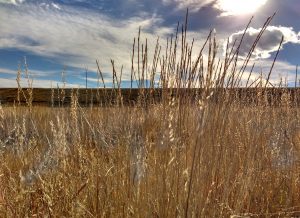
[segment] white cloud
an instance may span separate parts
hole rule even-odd
[[[270,57],[272,52],[278,51],[278,47],[281,40],[282,36],[284,36],[284,40],[283,45],[287,43],[291,43],[300,44],[299,35],[294,31],[292,27],[274,26],[269,26],[265,31],[262,36],[257,45],[253,53],[253,57],[257,59],[260,58],[265,59]],[[242,45],[240,48],[239,53],[241,57],[245,57],[250,50],[261,29],[249,28],[246,33],[244,37]],[[236,40],[236,48],[244,32],[244,30],[238,32],[231,35],[229,39],[229,49],[233,46],[234,41]]]
[[[248,14],[252,14],[256,11],[261,7],[266,4],[268,0],[222,0],[217,0],[214,5],[214,7],[221,11],[222,11],[221,16],[239,15]]]
[[[173,4],[171,3],[176,4],[178,10],[184,9],[184,10],[188,8],[189,8],[190,11],[195,12],[199,10],[204,6],[205,6],[214,2],[216,0],[162,0],[162,2],[166,5]]]
[[[162,26],[162,19],[154,15],[151,16],[146,14],[140,17],[133,17],[127,20],[117,20],[102,14],[92,12],[86,9],[76,9],[69,6],[65,6],[58,10],[52,7],[48,7],[38,4],[34,5],[29,2],[21,7],[0,7],[0,13],[5,18],[5,22],[0,22],[0,48],[11,48],[26,51],[40,56],[53,58],[60,66],[69,66],[79,68],[87,68],[91,71],[97,71],[95,60],[99,60],[102,71],[109,73],[105,75],[105,82],[111,82],[111,73],[112,69],[110,59],[115,60],[117,72],[119,73],[122,65],[124,66],[122,79],[126,80],[130,79],[129,73],[131,69],[131,58],[133,38],[137,37],[139,25],[142,29],[141,40],[143,43],[147,37],[148,41],[149,56],[148,63],[152,65],[152,59],[156,41],[158,36],[160,37],[160,43],[162,46],[161,55],[164,55],[164,48],[166,44],[166,37],[176,32],[176,25],[171,27],[166,27]],[[194,51],[193,57],[197,54],[207,36],[208,31],[200,31],[196,32],[188,32],[189,43],[194,37],[196,47]],[[34,72],[29,64],[30,71],[40,79],[43,74],[48,76],[55,73],[47,71],[43,72]],[[180,55],[180,45],[178,45],[178,55]],[[60,75],[56,73],[56,78]]]
[[[51,4],[47,3],[43,2],[44,3],[40,3],[40,6],[45,8],[46,9],[52,9],[61,10],[61,6],[59,4],[53,3],[49,3]]]
[[[84,73],[83,71],[63,69],[59,70],[39,70],[28,68],[28,74],[29,78],[33,80],[33,87],[37,87],[50,88],[51,84],[56,87],[57,83],[61,88],[63,83],[62,80],[62,71],[64,71],[64,79],[67,87],[80,87],[80,83],[84,83],[85,78],[83,78]],[[8,88],[17,87],[16,79],[18,71],[18,66],[14,69],[0,67],[0,78],[1,88]],[[28,82],[24,66],[21,66],[21,76],[20,74],[21,82],[21,87],[28,87]],[[90,74],[89,74],[89,76],[95,76]]]
[[[177,10],[186,10],[187,8],[192,12],[196,12],[208,5],[210,5],[214,8],[220,11],[220,16],[242,15],[245,14],[252,14],[262,6],[266,4],[268,0],[162,0],[162,3],[166,5],[175,4]]]
[[[16,5],[24,2],[26,0],[0,0],[0,3],[12,4]]]
[[[141,26],[143,33],[143,39],[147,38],[150,48],[155,49],[150,45],[155,43],[157,36],[163,37],[173,32],[174,28],[168,28],[161,26],[162,19],[155,16],[133,17],[125,21],[117,20],[102,14],[92,12],[86,9],[75,9],[71,7],[65,7],[61,10],[55,10],[52,8],[43,7],[29,3],[18,7],[13,8],[4,6],[0,8],[0,13],[4,20],[0,24],[0,48],[13,48],[26,51],[43,56],[56,58],[63,65],[67,65],[82,68],[86,66],[91,70],[96,70],[95,60],[99,58],[103,71],[111,70],[110,58],[115,59],[118,69],[123,65],[128,67],[130,64],[130,55],[133,39],[137,35],[139,26]]]
[[[58,84],[59,87],[63,87],[64,85],[62,82],[58,81],[50,80],[34,79],[32,85],[33,88],[50,88],[51,86],[55,88],[56,88]],[[15,78],[0,78],[1,88],[15,88],[17,87],[17,83]],[[21,87],[24,88],[28,88],[28,83],[27,79],[22,78],[20,82]],[[69,83],[65,84],[66,89],[67,88],[78,88],[83,87],[78,84],[74,84]]]
[[[142,26],[142,39],[147,38],[150,50],[154,50],[154,45],[158,35],[164,40],[165,36],[175,32],[176,26],[168,28],[162,26],[162,18],[155,16],[145,15],[143,17],[133,17],[125,21],[114,19],[103,14],[96,13],[83,9],[77,10],[69,6],[65,6],[58,10],[53,7],[41,7],[41,5],[33,5],[30,3],[17,7],[7,7],[4,5],[0,7],[0,14],[4,17],[3,22],[0,22],[0,48],[14,48],[27,51],[35,54],[56,59],[60,65],[64,65],[82,68],[88,67],[89,70],[96,71],[95,59],[99,59],[101,67],[104,72],[111,72],[110,58],[114,59],[119,73],[122,63],[124,66],[124,73],[123,78],[128,80],[129,76],[125,73],[130,71],[131,62],[130,57],[132,46],[133,38],[137,36],[139,26]],[[255,57],[269,57],[270,53],[277,50],[281,35],[285,35],[285,42],[299,43],[299,35],[292,28],[284,27],[274,27],[268,27],[255,51]],[[199,32],[188,32],[188,39],[194,38],[196,39],[193,57],[198,54],[197,49],[201,47],[208,33],[207,31],[201,31]],[[259,29],[250,28],[248,31],[244,40],[244,45],[241,49],[241,55],[245,55],[249,50],[253,40],[257,36]],[[205,0],[201,1],[191,0],[186,1],[180,0],[173,0],[178,6],[183,8],[188,5],[197,5],[201,7],[213,1]],[[231,35],[231,42],[236,38],[241,37],[242,31]],[[163,0],[165,4],[170,4],[171,0]],[[51,74],[50,72],[44,72],[45,76]],[[111,76],[107,76],[108,83]]]
[[[253,83],[253,86],[257,85],[260,79],[261,75],[264,82],[266,82],[266,78],[267,78],[274,60],[259,59],[261,60],[255,60],[255,66],[250,76],[250,70],[252,67],[253,63],[249,64],[246,70],[245,71],[241,76],[241,81],[240,85],[245,87],[246,83],[249,78],[248,86]],[[295,76],[296,66],[287,62],[283,61],[277,60],[272,70],[269,80],[273,86],[278,86],[281,80],[282,82],[286,81],[291,85],[293,86],[295,82]],[[237,65],[239,70],[242,67],[243,61],[238,61]],[[271,86],[270,84],[267,86]]]
[[[16,75],[17,73],[17,69],[16,71],[11,69],[1,68],[0,69],[0,73],[3,74],[7,74]]]

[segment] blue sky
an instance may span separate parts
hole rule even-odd
[[[96,73],[97,67],[94,60],[98,59],[107,82],[112,78],[110,59],[115,60],[117,70],[124,66],[124,80],[129,79],[131,53],[133,38],[137,36],[138,28],[141,27],[143,39],[147,38],[153,53],[156,40],[159,35],[163,46],[165,40],[175,32],[178,21],[184,22],[186,8],[190,9],[188,38],[196,38],[196,45],[200,46],[205,40],[210,29],[215,28],[220,48],[229,36],[233,39],[240,36],[251,16],[255,15],[243,47],[245,53],[264,21],[276,11],[276,15],[267,30],[253,57],[257,61],[258,71],[268,72],[277,49],[282,35],[286,38],[274,70],[272,80],[277,80],[282,76],[293,82],[296,65],[300,63],[300,21],[300,0],[260,0],[266,3],[251,12],[239,13],[230,10],[231,4],[237,4],[243,0],[109,0],[17,0],[0,0],[0,87],[16,87],[15,77],[19,65],[24,69],[24,56],[28,65],[30,74],[34,80],[34,86],[41,87],[49,87],[55,85],[61,81],[61,72],[65,68],[65,77],[68,84],[76,87],[85,85],[85,69],[88,69],[89,87],[96,86]]]

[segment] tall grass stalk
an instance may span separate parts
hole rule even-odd
[[[121,87],[123,68],[118,72],[112,59],[113,92],[108,92],[100,65],[96,60],[99,87],[96,98],[100,99],[100,80],[103,86],[105,100],[99,105],[94,104],[88,108],[80,104],[79,90],[71,90],[71,106],[64,105],[64,88],[57,90],[59,107],[35,106],[32,102],[32,89],[28,91],[29,97],[22,90],[20,82],[20,70],[17,76],[19,102],[22,95],[26,98],[27,105],[0,106],[0,216],[11,217],[47,216],[52,217],[293,217],[300,216],[300,112],[294,97],[286,88],[278,89],[279,97],[267,87],[271,73],[265,79],[262,75],[252,82],[250,78],[256,69],[251,57],[259,40],[273,17],[267,20],[245,59],[240,62],[239,53],[244,38],[234,43],[231,49],[228,45],[223,61],[218,55],[218,45],[215,32],[211,31],[202,47],[197,48],[193,40],[188,42],[187,19],[183,25],[178,24],[176,34],[168,40],[164,52],[158,38],[155,48],[153,59],[149,57],[148,40],[143,43],[141,29],[133,43],[130,96],[134,95],[134,83],[137,83],[139,96],[137,102],[125,104]],[[248,70],[250,73],[246,81],[245,93],[236,91]],[[52,100],[55,94],[52,90]]]

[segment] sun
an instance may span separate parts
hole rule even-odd
[[[224,11],[223,15],[241,15],[254,13],[257,9],[264,5],[269,0],[218,0],[217,4],[219,9],[223,11]]]

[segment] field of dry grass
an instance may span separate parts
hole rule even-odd
[[[274,216],[299,216],[300,184],[300,110],[289,106],[288,102],[283,101],[281,107],[274,108],[269,106],[244,107],[233,102],[227,102],[216,104],[207,98],[197,103],[188,103],[183,99],[170,98],[164,102],[146,107],[123,107],[119,106],[109,107],[82,108],[74,104],[69,108],[34,107],[30,110],[26,107],[2,107],[0,111],[1,155],[0,169],[1,181],[1,193],[0,212],[3,217],[46,216],[63,217],[175,217],[227,217],[231,215]]]
[[[141,45],[140,34],[133,47],[131,80],[138,83],[138,95],[133,104],[124,104],[121,88],[122,71],[117,73],[112,60],[113,73],[114,99],[103,106],[96,105],[84,107],[80,104],[76,90],[71,91],[68,106],[47,107],[34,105],[32,88],[24,89],[19,85],[20,71],[17,76],[18,87],[16,100],[13,106],[4,105],[0,106],[0,217],[295,217],[300,216],[300,112],[296,98],[286,89],[281,89],[280,97],[273,101],[266,91],[267,87],[273,86],[269,80],[272,68],[266,78],[258,77],[254,82],[242,81],[243,74],[248,71],[252,53],[261,35],[273,17],[270,17],[263,27],[247,58],[240,63],[238,47],[227,48],[224,60],[217,59],[218,45],[211,31],[203,47],[193,56],[193,43],[188,43],[186,37],[186,26],[182,25],[182,33],[170,40],[165,52],[161,52],[159,44],[157,44],[151,65],[147,53],[147,41]],[[254,89],[253,99],[246,104],[239,95],[233,95],[231,90],[241,86],[241,82]],[[153,100],[151,93],[160,87],[161,92],[159,101]],[[59,92],[61,103],[66,95],[62,88]],[[99,80],[105,85],[99,65]],[[208,56],[204,61],[203,50],[206,46]],[[196,88],[201,88],[202,92],[189,92]],[[159,81],[155,80],[159,71]],[[22,97],[26,105],[20,103]]]

